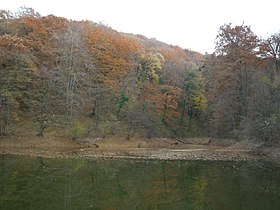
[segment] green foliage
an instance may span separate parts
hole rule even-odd
[[[78,121],[76,121],[72,126],[69,131],[68,133],[69,137],[70,137],[74,140],[84,137],[84,136],[86,133],[86,128]]]
[[[193,121],[202,118],[208,106],[208,102],[207,102],[205,90],[204,81],[202,74],[199,70],[193,69],[186,69],[185,73],[184,82],[184,87],[183,92],[180,103],[181,109],[180,119],[181,125],[185,125],[184,121],[185,117],[188,120],[188,124],[186,128],[187,129],[187,133],[193,133],[194,129],[193,128]],[[195,126],[195,130],[197,130],[197,126]]]
[[[121,111],[124,105],[129,101],[129,97],[122,91],[120,95],[119,96],[115,96],[115,101],[117,105],[117,118],[121,117],[120,116]]]
[[[185,75],[184,91],[187,96],[187,104],[192,107],[198,110],[206,110],[207,106],[207,101],[205,93],[204,83],[202,75],[200,71],[190,69],[192,70],[186,70]]]
[[[192,99],[194,103],[194,108],[198,110],[202,111],[207,109],[208,105],[206,97],[205,89],[204,80],[202,76],[201,72],[197,72],[195,79],[195,83],[196,85],[192,95]]]
[[[48,121],[48,117],[44,114],[40,114],[42,115],[37,116],[35,124],[36,131],[36,135],[39,137],[43,137],[44,136],[44,132],[47,127]]]

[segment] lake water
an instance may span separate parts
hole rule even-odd
[[[0,210],[56,210],[111,209],[130,210],[137,209],[142,210],[149,209],[153,210],[158,209],[174,210],[181,209],[207,209],[222,210],[227,209],[270,210],[280,210],[280,167],[276,164],[253,161],[236,162],[232,161],[195,161],[113,160],[53,159],[24,157],[23,156],[0,155]]]

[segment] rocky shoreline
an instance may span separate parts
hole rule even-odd
[[[170,160],[202,160],[235,161],[263,159],[267,157],[256,153],[252,153],[250,148],[242,146],[222,145],[197,144],[191,143],[184,144],[174,140],[148,140],[150,141],[136,140],[130,141],[109,139],[87,142],[74,141],[66,139],[62,140],[60,139],[34,140],[7,140],[0,141],[0,154],[22,155],[33,156],[37,156],[49,158],[75,158],[94,159],[98,158],[120,159],[147,159]]]

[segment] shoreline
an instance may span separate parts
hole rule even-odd
[[[166,160],[170,161],[175,160],[190,160],[213,161],[240,161],[259,160],[263,160],[265,159],[258,156],[245,154],[240,155],[236,153],[225,153],[221,154],[217,153],[206,154],[208,153],[201,154],[191,153],[187,153],[183,155],[178,155],[174,154],[170,155],[157,155],[125,154],[108,153],[102,154],[88,154],[84,155],[68,154],[54,154],[34,153],[24,152],[16,151],[18,152],[11,151],[13,152],[7,151],[0,151],[0,155],[12,155],[19,156],[40,157],[52,159],[58,158],[65,159],[71,158],[84,159],[114,159],[112,160],[121,159],[146,160]]]
[[[22,137],[15,139],[8,139],[0,140],[0,154],[5,155],[21,155],[34,157],[57,158],[70,158],[93,159],[114,159],[157,160],[183,160],[228,161],[264,160],[268,160],[271,158],[266,155],[252,152],[252,146],[236,144],[232,144],[232,142],[220,141],[211,141],[211,144],[207,144],[208,140],[203,138],[199,140],[195,139],[194,142],[183,143],[173,139],[151,139],[147,140],[141,139],[137,139],[129,140],[113,138],[107,139],[89,139],[82,141],[76,141],[65,138],[47,138],[43,139]]]

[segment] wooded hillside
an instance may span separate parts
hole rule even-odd
[[[280,132],[280,35],[276,34],[265,40],[260,40],[247,25],[235,26],[228,24],[221,26],[216,42],[216,52],[210,55],[203,55],[139,35],[120,33],[107,26],[89,21],[73,21],[51,15],[44,17],[29,8],[23,8],[15,15],[6,10],[0,10],[0,135],[16,135],[22,132],[32,132],[42,137],[46,133],[61,133],[72,138],[116,136],[129,138],[134,136],[147,137],[182,137],[211,135],[217,137],[242,138],[253,138],[271,142],[279,140]]]

